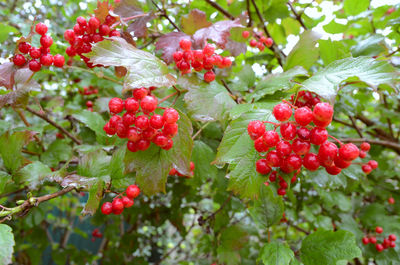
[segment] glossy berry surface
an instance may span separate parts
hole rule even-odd
[[[278,103],[273,109],[273,114],[275,118],[279,121],[286,121],[290,118],[292,114],[292,110],[290,106],[288,104],[284,103]]]
[[[139,196],[140,192],[140,190],[138,186],[136,185],[129,185],[126,189],[126,193],[127,197],[133,199]]]

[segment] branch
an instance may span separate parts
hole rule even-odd
[[[182,30],[171,20],[167,14],[166,10],[164,8],[164,10],[159,7],[154,1],[155,0],[151,0],[153,4],[157,9],[157,10],[161,12],[161,16],[162,16],[168,20],[173,26],[175,29],[181,32]]]
[[[295,15],[296,19],[301,25],[305,30],[309,30],[308,29],[303,22],[300,15],[298,14],[290,1],[287,2],[287,3],[289,6],[294,15]]]
[[[209,122],[205,123],[192,137],[192,141],[193,140],[201,133],[203,129],[207,127],[210,123],[211,122]]]
[[[362,139],[363,137],[363,135],[360,129],[356,124],[356,122],[354,118],[354,116],[353,118],[350,114],[349,117],[351,121],[353,126],[356,130],[358,134]]]
[[[346,142],[360,143],[364,142],[368,142],[372,144],[384,146],[394,150],[399,153],[400,153],[400,144],[395,142],[383,140],[379,140],[363,138],[343,138],[345,139],[341,139],[341,141]]]
[[[247,27],[251,27],[253,23],[251,14],[250,5],[250,0],[246,0],[246,4],[247,12],[249,17],[249,21],[248,22]]]
[[[83,143],[79,140],[64,128],[63,127],[59,125],[48,117],[47,114],[43,113],[41,113],[32,109],[28,106],[26,106],[26,110],[46,121],[55,127],[68,137],[74,141],[75,143],[79,145]]]
[[[217,3],[210,0],[206,0],[207,4],[208,3],[216,9],[227,17],[231,20],[234,20],[235,18],[235,17],[223,8]]]
[[[396,142],[398,141],[388,133],[385,131],[379,128],[373,128],[379,138],[388,140],[392,140]],[[364,123],[366,126],[371,127],[375,126],[375,122],[369,119],[363,115],[361,114],[359,114],[354,117]]]
[[[235,100],[236,103],[240,104],[240,102],[238,102],[238,97],[234,95],[230,88],[229,87],[224,79],[221,79],[221,81],[223,85],[227,90],[233,100]]]
[[[210,219],[214,219],[217,213],[219,213],[228,203],[231,199],[233,194],[233,192],[231,192],[228,197],[223,203],[218,210],[217,210],[207,217],[205,219],[200,216],[198,220],[200,226],[201,226],[205,223]]]

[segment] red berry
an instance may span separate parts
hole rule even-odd
[[[192,52],[194,61],[198,62],[202,62],[204,59],[204,55],[202,50],[193,50]]]
[[[48,29],[48,27],[43,23],[38,23],[37,25],[36,23],[35,30],[38,34],[42,35],[46,34],[46,33]]]
[[[73,41],[75,38],[75,32],[73,30],[69,29],[65,31],[64,34],[64,39],[69,42]]]
[[[266,131],[263,135],[263,140],[267,147],[274,147],[279,142],[280,138],[277,132],[275,131],[269,130],[271,131]],[[263,123],[264,129],[265,127]]]
[[[280,188],[277,190],[277,194],[281,196],[284,196],[286,193],[286,189]]]
[[[117,198],[113,200],[112,205],[113,212],[116,211],[120,211],[118,210],[124,209],[124,205],[122,200],[121,198]]]
[[[142,130],[146,130],[149,126],[149,121],[148,117],[144,115],[139,115],[141,116],[136,117],[135,124],[136,127]]]
[[[205,57],[203,60],[203,66],[205,70],[209,70],[213,69],[213,59],[210,57]]]
[[[125,101],[125,108],[127,112],[136,113],[138,111],[139,107],[139,102],[134,98],[127,98]]]
[[[366,142],[364,142],[360,145],[360,149],[363,151],[368,152],[370,149],[370,144]]]
[[[302,107],[295,110],[295,114],[294,117],[296,121],[299,125],[304,126],[308,125],[313,119],[313,114],[311,110],[307,107]]]
[[[310,149],[311,146],[309,142],[298,139],[295,139],[292,143],[292,149],[295,154],[300,155],[304,155],[308,153]]]
[[[152,112],[156,109],[158,102],[157,98],[156,98],[153,96],[145,96],[141,101],[140,105],[142,109],[143,112],[146,113]]]
[[[26,62],[26,61],[25,57],[21,54],[16,54],[13,58],[13,63],[17,66],[23,66]]]
[[[280,132],[281,134],[283,139],[287,140],[291,140],[295,138],[296,136],[296,126],[294,124],[287,122],[289,123],[285,123],[281,124],[280,128]]]
[[[112,30],[109,34],[110,37],[120,37],[121,36],[120,32],[114,29],[115,30]]]
[[[270,48],[273,44],[273,40],[271,38],[267,38],[264,43],[266,46],[266,47]]]
[[[127,136],[129,140],[129,141],[134,142],[136,142],[141,139],[141,137],[136,128],[130,127],[128,130],[128,134]]]
[[[390,246],[391,241],[388,239],[386,238],[384,239],[382,244],[384,248],[389,248]]]
[[[333,175],[337,175],[341,172],[341,168],[338,167],[334,164],[330,165],[332,166],[326,166],[325,169],[328,174]]]
[[[249,135],[252,140],[255,140],[263,135],[265,131],[265,127],[264,123],[258,120],[254,120],[256,121],[251,121],[249,122],[247,130]]]
[[[384,249],[384,247],[380,244],[376,244],[376,246],[375,247],[378,252],[382,252]]]
[[[397,238],[396,235],[392,234],[391,233],[388,237],[389,240],[392,241],[396,241]]]
[[[103,24],[99,26],[99,34],[103,36],[105,36],[109,35],[109,34],[111,30],[109,26],[105,24]]]
[[[29,53],[29,54],[33,59],[37,59],[41,57],[41,53],[42,54],[40,49],[38,48],[32,47]]]
[[[266,42],[267,38],[265,36],[261,36],[259,40],[259,42],[264,43]]]
[[[368,164],[371,168],[372,169],[376,169],[378,166],[378,162],[374,160],[370,160],[368,163]]]
[[[127,197],[131,198],[132,199],[133,199],[139,196],[140,192],[140,188],[136,185],[129,185],[126,189],[126,193]]]
[[[360,159],[361,158],[365,158],[367,154],[365,151],[360,151],[359,154]]]
[[[124,107],[123,102],[123,100],[119,98],[112,98],[109,102],[108,104],[110,112],[113,114],[117,114],[123,111]]]
[[[259,159],[256,163],[256,171],[261,174],[265,175],[269,173],[271,170],[271,169],[268,164],[266,159]]]
[[[52,37],[48,36],[49,35],[45,35],[41,37],[40,40],[41,45],[46,48],[51,46],[53,44],[53,40]]]
[[[34,72],[38,72],[41,68],[41,64],[37,61],[35,60],[31,60],[29,63],[29,69]]]
[[[250,35],[249,31],[243,31],[242,34],[243,39],[244,38],[248,38]]]
[[[252,39],[252,41],[251,39],[249,43],[251,47],[256,47],[258,43],[256,40]]]
[[[134,124],[135,122],[135,114],[127,112],[122,116],[122,121],[125,126],[128,127]]]
[[[94,35],[93,33],[92,40],[95,44],[96,43],[99,42],[103,40],[103,38],[99,33],[95,33]]]
[[[186,50],[188,51],[184,51],[183,54],[183,59],[188,63],[190,63],[193,59],[193,55],[191,50]]]
[[[374,237],[370,237],[369,240],[371,244],[376,244],[377,243],[377,239]]]
[[[322,122],[324,122],[332,120],[333,114],[333,108],[329,103],[323,102],[325,103],[320,103],[316,104],[313,110],[313,118],[314,122],[316,120]]]
[[[178,121],[179,117],[179,113],[173,108],[166,108],[163,114],[163,118],[166,123],[176,123]]]
[[[149,128],[143,131],[142,134],[142,138],[145,140],[149,140],[149,141],[153,140],[153,139],[157,134],[157,130],[154,129],[149,127]]]
[[[264,44],[262,42],[258,42],[257,44],[257,48],[261,51],[263,51],[265,48]]]
[[[78,24],[77,24],[75,25],[74,25],[73,29],[74,33],[78,36],[82,35],[84,32],[83,28]]]
[[[351,161],[343,160],[340,156],[336,156],[334,160],[335,166],[340,167],[338,168],[344,169],[350,166],[351,165]]]
[[[106,134],[110,135],[114,135],[116,132],[116,128],[110,126],[110,123],[106,123],[103,128],[103,129],[106,133]]]
[[[367,164],[363,164],[365,165],[361,165],[363,166],[361,167],[363,172],[366,174],[369,174],[372,170],[371,166]]]
[[[166,146],[162,147],[161,148],[165,150],[170,150],[173,146],[173,141],[170,139],[168,139],[168,142]]]
[[[42,55],[40,59],[40,63],[43,65],[47,66],[51,66],[53,63],[53,56],[50,54],[44,54],[46,55]]]
[[[176,169],[174,168],[173,168],[169,171],[169,175],[172,176],[176,175],[178,173]]]
[[[276,181],[277,173],[278,172],[275,171],[271,172],[271,173],[269,177],[269,179],[271,182],[275,182]]]
[[[362,243],[365,245],[369,244],[370,242],[369,238],[367,237],[363,237],[362,239]]]
[[[129,141],[127,143],[127,149],[131,152],[136,152],[140,149],[138,149],[135,142]]]
[[[60,55],[61,54],[57,54],[55,55],[54,56],[54,63],[53,61],[54,66],[59,67],[63,67],[63,66],[65,62],[65,60],[64,56]]]
[[[392,197],[391,196],[388,200],[389,205],[390,204],[394,204],[395,203],[395,199]]]
[[[163,116],[156,114],[154,114],[150,119],[150,126],[155,129],[161,129],[163,126],[165,121],[164,120]]]
[[[230,58],[224,57],[222,63],[222,68],[227,68],[231,66],[232,65],[232,61],[229,59]]]
[[[29,43],[25,42],[21,42],[20,44],[19,42],[18,48],[21,53],[26,54],[30,51],[31,47],[31,45]]]
[[[376,233],[381,234],[383,232],[383,228],[379,226],[378,225],[375,229]]]
[[[179,51],[175,51],[177,52],[173,53],[173,58],[175,62],[178,62],[182,60],[183,58],[183,52]]]
[[[171,138],[175,136],[177,134],[178,130],[178,125],[176,123],[170,124],[166,123],[168,124],[165,124],[163,130],[162,130],[165,135],[169,138]]]
[[[186,51],[190,50],[192,43],[189,39],[181,39],[179,43],[180,48],[185,51]]]
[[[128,134],[128,127],[126,126],[122,123],[118,123],[117,127],[115,128],[117,129],[116,133],[118,137],[123,138],[127,138]]]
[[[276,150],[278,154],[281,158],[288,156],[291,153],[292,149],[290,142],[282,140],[278,142],[276,146]]]
[[[106,215],[108,215],[112,213],[113,209],[112,203],[108,202],[105,202],[101,207],[101,212]]]
[[[86,19],[84,17],[80,16],[76,18],[76,20],[79,25],[83,27],[86,27],[87,25]]]
[[[325,166],[329,166],[328,167],[332,165],[334,160],[336,157],[338,152],[338,148],[337,147],[334,143],[327,141],[321,145],[318,153],[318,157],[321,165]]]
[[[269,148],[264,142],[262,137],[260,137],[254,141],[254,146],[257,152],[264,153],[262,152],[267,152]]]
[[[284,172],[289,173],[301,168],[302,164],[302,160],[300,156],[295,154],[291,154],[284,160],[283,165],[285,165],[286,166],[280,169],[284,171]]]
[[[288,187],[288,185],[286,181],[285,180],[281,180],[279,183],[280,188],[287,189]]]
[[[305,155],[303,159],[303,166],[307,169],[311,171],[314,171],[318,169],[320,165],[320,163],[316,154],[312,153],[309,153]]]
[[[168,140],[169,140],[165,135],[161,134],[157,135],[156,135],[153,141],[157,146],[162,147],[166,146],[168,144]]]
[[[116,128],[119,123],[123,121],[122,120],[121,116],[117,115],[115,115],[111,117],[109,121],[111,127]]]
[[[327,130],[322,128],[316,127],[311,130],[310,141],[312,144],[316,145],[320,145],[324,143],[328,138],[328,134]]]
[[[355,159],[359,156],[359,150],[357,146],[352,143],[348,143],[341,146],[339,150],[339,155],[342,159],[347,161],[351,161]]]
[[[277,121],[288,121],[292,114],[292,110],[290,106],[288,104],[284,103],[280,103],[273,107],[273,112],[272,112]]]
[[[273,150],[268,153],[266,157],[267,163],[270,167],[279,167],[281,164],[281,160],[279,156],[277,151],[275,150]]]
[[[129,208],[134,205],[134,201],[128,197],[127,196],[123,196],[122,198],[122,202],[125,208]]]
[[[86,106],[89,107],[93,107],[93,102],[89,100],[89,101],[86,102]]]
[[[210,71],[209,71],[205,73],[204,74],[204,82],[205,80],[208,84],[209,83],[215,80],[215,76],[214,72]]]
[[[395,242],[391,241],[390,244],[390,248],[395,248],[396,246]]]
[[[214,65],[220,68],[222,68],[222,63],[223,59],[221,55],[215,54],[217,55],[214,55],[212,56],[213,62]]]
[[[94,31],[98,29],[100,26],[100,20],[96,17],[92,17],[90,18],[88,23],[90,28]]]
[[[314,124],[318,127],[325,128],[332,122],[332,120],[322,121],[317,120],[313,119]]]
[[[116,22],[116,18],[110,15],[107,15],[105,19],[105,23],[110,26]]]
[[[203,52],[204,56],[208,57],[213,55],[215,51],[215,47],[214,46],[210,44],[206,44],[204,48],[203,47]]]

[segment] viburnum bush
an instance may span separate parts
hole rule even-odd
[[[187,1],[73,1],[6,1],[1,4],[0,58],[0,264],[133,264],[232,265],[244,264],[317,265],[359,264],[400,265],[400,189],[400,120],[399,73],[400,57],[399,4],[365,0],[326,1],[238,1],[195,0]]]

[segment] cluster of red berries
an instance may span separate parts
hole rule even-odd
[[[181,177],[192,178],[194,177],[194,170],[195,166],[193,162],[190,162],[190,175],[185,175],[181,173],[177,170],[174,168],[171,169],[169,173],[170,176],[174,176],[176,175]]]
[[[311,109],[312,108],[317,104],[321,102],[320,97],[316,94],[312,92],[306,91],[302,90],[304,91],[300,91],[297,93],[297,97],[295,94],[291,95],[291,99],[290,100],[291,104],[292,104],[297,107],[307,107]]]
[[[328,132],[325,128],[331,123],[334,111],[332,106],[328,103],[316,103],[312,111],[309,107],[298,107],[285,103],[277,104],[273,109],[273,114],[276,120],[282,123],[255,120],[250,122],[247,129],[250,137],[254,142],[255,148],[263,158],[259,159],[256,163],[256,170],[261,174],[266,175],[270,174],[270,181],[275,182],[278,173],[271,168],[279,168],[282,172],[287,174],[295,172],[292,179],[292,183],[296,181],[296,177],[302,166],[311,171],[315,171],[321,166],[325,167],[326,172],[332,175],[336,175],[340,173],[342,169],[349,167],[355,159],[359,157],[360,152],[357,146],[352,143],[343,144],[338,140],[328,134]],[[288,185],[284,179],[280,177],[278,193],[280,196],[286,194],[286,190]],[[266,131],[265,123],[269,123],[275,126],[274,130]],[[317,154],[310,152],[312,144],[319,149]],[[334,143],[327,140],[329,136],[340,144],[340,148]],[[294,121],[289,121],[293,113],[292,107],[295,109],[294,116]],[[376,161],[370,160],[374,165],[375,169],[378,165]],[[280,126],[280,136],[276,130]],[[309,125],[312,121],[315,126]],[[365,143],[364,146],[369,144]]]
[[[396,235],[392,234],[390,234],[386,239],[385,237],[381,243],[378,243],[378,242],[375,236],[369,236],[371,237],[366,236],[362,238],[362,242],[364,245],[373,244],[374,244],[376,249],[378,252],[382,252],[385,249],[391,248],[395,248],[396,246],[395,242],[397,238]],[[378,234],[384,233],[382,227],[377,226],[374,231]]]
[[[29,69],[34,72],[38,72],[42,66],[49,66],[53,65],[57,67],[63,67],[65,60],[63,56],[59,54],[54,55],[54,56],[50,54],[50,47],[53,43],[52,37],[46,34],[49,28],[43,23],[38,23],[35,27],[35,31],[41,36],[40,40],[41,48],[32,47],[30,43],[26,42],[20,42],[18,45],[18,51],[22,53],[14,55],[13,60],[14,65],[21,67],[25,65],[29,60],[28,65]],[[27,57],[24,56],[25,53]]]
[[[120,34],[117,30],[113,29],[113,25],[116,21],[116,18],[110,15],[107,15],[103,24],[102,24],[98,18],[94,16],[87,20],[83,17],[77,17],[77,24],[72,28],[74,29],[69,29],[64,32],[64,36],[65,40],[69,42],[71,46],[66,49],[66,54],[72,57],[78,54],[83,60],[89,68],[96,67],[91,63],[89,63],[89,58],[88,58],[82,54],[89,53],[92,49],[92,44],[102,41],[106,36],[112,37],[115,36],[120,36]]]
[[[272,47],[273,43],[273,41],[271,38],[267,37],[266,37],[261,33],[255,33],[255,39],[251,39],[249,43],[251,47],[256,47],[260,50],[258,51],[262,51],[266,48],[265,47],[269,48]],[[242,33],[242,37],[246,39],[250,36],[250,35],[249,31],[243,31]]]
[[[172,148],[173,144],[172,138],[178,133],[178,126],[177,122],[179,118],[179,113],[173,108],[165,108],[157,107],[158,101],[156,97],[150,94],[152,89],[140,88],[133,90],[133,96],[124,100],[118,98],[114,98],[109,101],[109,107],[111,115],[113,115],[103,128],[105,132],[109,135],[117,134],[118,137],[128,139],[127,146],[128,150],[132,152],[147,150],[152,142],[163,149],[168,150]],[[155,114],[155,108],[164,109],[163,115]],[[122,116],[116,115],[125,109],[126,111]]]
[[[98,89],[97,89],[92,86],[88,86],[90,87],[83,87],[83,91],[81,90],[79,90],[79,93],[83,95],[87,95],[98,94]]]
[[[188,39],[180,39],[179,45],[182,51],[177,51],[173,54],[173,58],[175,62],[177,67],[183,75],[191,72],[191,66],[195,71],[199,72],[203,70],[203,69],[207,71],[204,74],[204,81],[211,82],[215,80],[215,73],[211,70],[215,67],[222,68],[227,68],[231,66],[232,62],[229,58],[216,54],[214,54],[215,50],[214,46],[210,44],[206,44],[202,50],[191,50],[192,42]]]
[[[139,186],[135,185],[131,185],[126,188],[125,194],[126,192],[126,196],[122,196],[122,194],[120,194],[116,197],[113,199],[112,203],[110,202],[105,202],[101,207],[101,212],[106,215],[108,215],[112,213],[116,215],[118,215],[122,213],[125,208],[129,208],[134,205],[134,199],[139,196],[140,192]]]
[[[98,230],[100,229],[96,228],[92,231],[92,236],[91,241],[94,242],[96,238],[102,238],[103,236],[103,234]]]
[[[378,162],[374,160],[369,160],[369,161],[361,166],[362,171],[367,174],[371,173],[370,172],[378,167]],[[360,146],[360,150],[361,148],[359,155],[360,158],[365,158],[367,154],[366,154],[370,149],[370,144],[366,142],[363,142]]]

